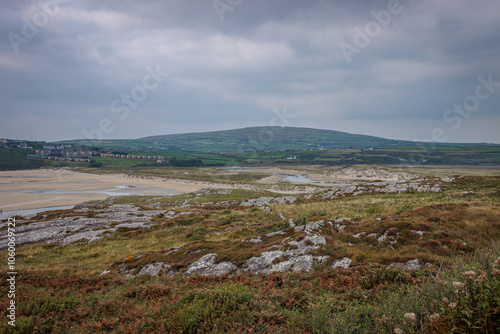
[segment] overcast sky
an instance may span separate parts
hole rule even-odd
[[[277,125],[328,129],[395,139],[461,142],[500,142],[500,0],[403,0],[399,1],[311,0],[144,0],[44,0],[40,1],[0,0],[0,137],[48,141],[83,138],[136,138],[153,135],[219,130],[252,126]]]

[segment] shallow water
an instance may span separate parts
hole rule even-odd
[[[103,190],[92,190],[88,191],[74,190],[76,191],[70,190],[31,190],[19,191],[19,193],[42,194],[50,194],[54,195],[61,194],[82,194],[86,193],[99,194],[103,194],[109,196],[126,196],[131,195],[131,193],[125,192],[116,192],[116,190],[131,188],[126,185],[121,185],[114,188],[115,189]]]
[[[51,207],[32,209],[25,210],[9,211],[5,211],[1,213],[0,214],[0,219],[5,219],[18,215],[25,217],[24,216],[35,214],[42,212],[53,210],[62,210],[71,209],[75,206],[59,206],[55,207]]]
[[[288,174],[278,173],[274,170],[265,168],[265,167],[261,168],[249,167],[232,167],[226,168],[219,169],[223,171],[238,172],[244,172],[267,173],[271,173],[274,175],[281,177],[283,181],[287,181],[293,183],[325,183],[321,181],[314,181],[307,178],[306,174],[302,174],[298,172],[293,174],[292,174],[287,171]]]
[[[284,177],[284,180],[289,182],[296,183],[324,183],[320,181],[314,181],[307,178],[306,178],[304,174],[288,175],[283,175],[279,174]]]

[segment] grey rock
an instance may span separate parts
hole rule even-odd
[[[268,267],[272,265],[272,262],[276,259],[286,254],[282,251],[269,251],[263,253],[258,256],[248,259],[242,267],[244,272],[257,273],[264,272]]]
[[[307,236],[303,239],[306,240],[307,242],[307,240],[311,241],[314,245],[325,245],[326,243],[326,238],[322,236],[317,235],[313,235],[311,236]]]
[[[281,197],[277,197],[271,200],[270,203],[275,204],[292,204],[296,202],[297,201],[297,197],[291,196],[285,196]]]
[[[306,233],[311,233],[312,231],[321,229],[324,225],[324,221],[320,220],[322,221],[313,222],[309,223],[310,224],[305,225],[305,229]]]
[[[301,226],[295,226],[294,228],[294,232],[296,233],[301,232],[305,230],[305,226],[303,225]]]
[[[404,267],[405,269],[409,269],[412,270],[420,268],[421,266],[418,259],[414,259],[416,260],[411,260],[406,263]]]
[[[329,258],[329,256],[327,255],[323,256],[315,256],[314,259],[316,262],[322,264],[326,262]]]
[[[335,223],[342,223],[346,224],[348,223],[350,224],[355,223],[349,218],[339,218],[335,220]]]
[[[384,234],[380,236],[380,237],[376,240],[380,243],[386,240],[387,236],[387,234]]]
[[[396,266],[400,267],[404,269],[411,270],[415,270],[420,268],[421,266],[418,259],[414,259],[416,260],[411,260],[405,263],[392,263],[391,266]]]
[[[313,256],[311,255],[302,255],[304,256],[293,257],[288,261],[286,261],[291,263],[291,268],[295,271],[303,271],[303,270],[307,271],[311,269],[313,264]]]
[[[255,238],[251,238],[247,240],[242,240],[244,241],[253,243],[257,243],[262,242],[262,240],[260,236],[259,236]]]
[[[188,276],[193,275],[197,273],[204,276],[209,275],[222,275],[238,268],[235,265],[229,262],[223,262],[215,264],[215,259],[218,255],[214,253],[206,254],[197,261],[189,265],[184,275]]]
[[[419,236],[421,240],[423,237],[423,233],[424,235],[425,231],[422,231],[410,230],[410,232],[420,235]]]
[[[335,223],[335,227],[339,233],[340,232],[341,232],[345,229],[346,225],[336,224]]]
[[[141,269],[137,275],[143,275],[158,276],[158,275],[163,268],[164,270],[164,263],[162,262],[155,262],[157,263],[152,263],[148,264]]]
[[[287,234],[284,231],[280,230],[281,231],[273,232],[266,234],[267,237],[270,237],[276,235],[282,235]]]
[[[277,251],[270,251],[263,253],[259,256],[248,259],[245,263],[242,268],[243,271],[249,273],[263,273],[268,274],[274,272],[286,272],[291,270],[295,271],[310,270],[314,262],[314,257],[308,254],[304,255],[293,255],[289,252]],[[282,261],[278,263],[273,263],[274,261],[283,256],[288,256],[288,260]]]
[[[352,260],[346,257],[344,257],[344,258],[340,260],[336,260],[332,263],[331,267],[334,268],[342,268],[347,269],[349,268],[351,263],[352,263]]]

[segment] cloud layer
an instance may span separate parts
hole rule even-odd
[[[500,142],[500,19],[500,2],[488,0],[472,1],[464,0],[312,1],[182,0],[118,1],[74,0],[10,1],[2,0],[0,4],[0,92],[1,110],[0,137],[27,139],[56,140],[92,137],[115,138],[135,138],[152,135],[224,129],[271,124],[277,110],[285,110],[295,116],[287,125],[329,129],[399,139],[462,142]]]

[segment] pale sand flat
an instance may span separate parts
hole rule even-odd
[[[0,171],[0,208],[4,211],[10,211],[58,206],[75,205],[85,201],[105,199],[115,193],[124,192],[134,194],[140,193],[153,194],[174,194],[193,191],[216,186],[206,182],[198,183],[193,181],[162,179],[158,178],[150,179],[131,178],[126,175],[99,175],[80,173],[58,169],[51,169],[47,170]],[[121,189],[114,189],[125,184],[133,188]],[[51,191],[70,192],[70,193],[50,193]],[[108,195],[98,192],[110,192]],[[88,192],[86,193],[71,193],[72,192]],[[21,192],[26,190],[28,193]]]

